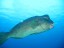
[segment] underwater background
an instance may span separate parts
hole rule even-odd
[[[0,32],[10,32],[10,31],[14,26],[20,22],[21,22],[26,19],[33,16],[39,16],[47,14],[49,15],[51,19],[54,23],[54,28],[53,28],[50,30],[43,33],[43,32],[38,34],[34,34],[26,37],[22,39],[18,39],[10,38],[2,45],[1,44],[0,48],[64,48],[64,0],[0,0]]]

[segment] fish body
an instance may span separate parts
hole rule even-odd
[[[11,31],[9,33],[6,34],[5,32],[4,36],[2,35],[3,36],[3,41],[1,42],[2,39],[0,40],[1,43],[4,42],[4,40],[5,40],[11,37],[13,37],[13,38],[23,38],[32,34],[31,34],[40,33],[40,32],[43,32],[46,31],[50,29],[53,28],[53,22],[48,15],[43,15],[43,16],[34,16],[34,17],[29,18],[25,20],[22,22],[19,23],[11,29]],[[0,34],[2,34],[1,32]],[[4,37],[5,36],[5,37]]]

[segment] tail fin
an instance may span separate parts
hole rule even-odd
[[[8,38],[8,33],[6,32],[0,32],[0,45],[2,45]]]

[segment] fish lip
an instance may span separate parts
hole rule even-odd
[[[53,22],[50,26],[50,29],[54,27],[54,26]]]

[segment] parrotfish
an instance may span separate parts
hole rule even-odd
[[[39,33],[44,32],[51,29],[52,27],[53,29],[53,24],[54,22],[50,19],[49,15],[43,15],[41,16],[34,16],[27,19],[22,22],[19,23],[13,27],[10,31],[11,32],[0,32],[0,45],[4,43],[7,39],[12,38],[13,38],[17,39],[26,37],[32,34],[33,34],[37,33],[35,34]]]

